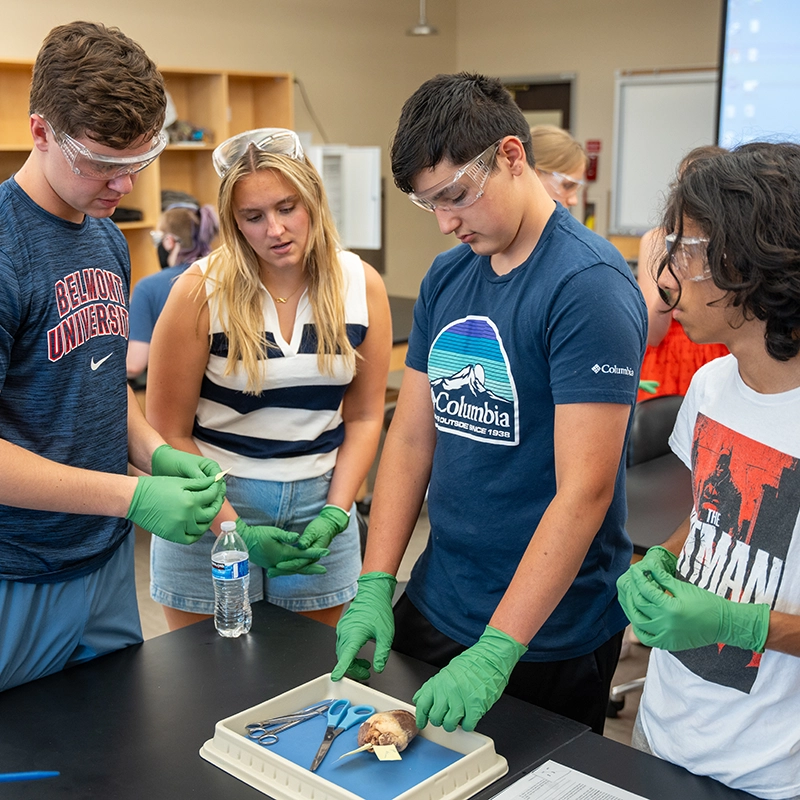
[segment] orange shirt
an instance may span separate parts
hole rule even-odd
[[[686,336],[680,323],[672,320],[666,335],[657,347],[647,346],[640,375],[640,380],[650,380],[660,382],[655,395],[642,390],[638,392],[637,401],[661,395],[677,394],[685,395],[692,377],[701,366],[709,361],[728,354],[728,350],[723,344],[695,344]]]

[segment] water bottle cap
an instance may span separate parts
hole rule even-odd
[[[221,523],[221,531],[224,533],[231,532],[236,530],[236,523],[233,521],[226,521]]]

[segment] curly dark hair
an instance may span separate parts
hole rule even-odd
[[[85,135],[102,144],[117,149],[126,149],[144,137],[152,137],[160,131],[165,118],[166,96],[164,81],[156,66],[141,47],[116,28],[108,28],[98,23],[77,21],[53,28],[45,39],[34,63],[29,106],[30,113],[41,114],[55,128],[77,138]]]
[[[800,353],[800,145],[793,143],[755,142],[690,163],[679,178],[668,199],[663,222],[664,229],[677,235],[675,246],[679,245],[686,219],[693,221],[708,239],[707,259],[714,284],[728,293],[722,301],[742,309],[743,318],[765,321],[765,346],[769,355],[780,362],[788,360]],[[668,253],[659,264],[658,275],[668,268],[675,278]],[[680,282],[676,277],[677,295],[669,304],[674,307],[680,299]]]
[[[412,180],[423,170],[435,168],[444,159],[456,165],[465,164],[491,145],[508,135],[517,136],[524,144],[528,164],[533,167],[535,163],[530,138],[530,128],[518,105],[499,79],[464,72],[456,74],[440,74],[422,84],[404,104],[391,147],[391,165],[396,186],[405,193],[413,192]]]

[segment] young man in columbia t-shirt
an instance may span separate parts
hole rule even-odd
[[[438,76],[424,83],[404,105],[391,151],[395,183],[419,206],[433,213],[443,234],[454,234],[461,244],[437,257],[423,281],[416,304],[402,389],[381,460],[370,517],[370,532],[358,594],[338,626],[336,677],[367,677],[369,664],[354,657],[365,640],[376,639],[375,669],[383,669],[390,646],[442,668],[416,695],[417,723],[470,730],[504,691],[602,730],[609,689],[626,621],[616,599],[615,580],[628,566],[632,548],[626,534],[623,452],[645,344],[646,308],[626,262],[610,244],[574,220],[568,211],[550,198],[535,173],[528,125],[510,95],[495,78],[463,74]],[[427,491],[431,534],[404,594],[391,613],[395,576]]]

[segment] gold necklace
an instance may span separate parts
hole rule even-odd
[[[277,303],[282,304],[286,304],[288,300],[292,298],[305,284],[305,279],[300,284],[292,293],[285,297],[279,297],[275,295],[265,286],[268,293],[273,299]]]

